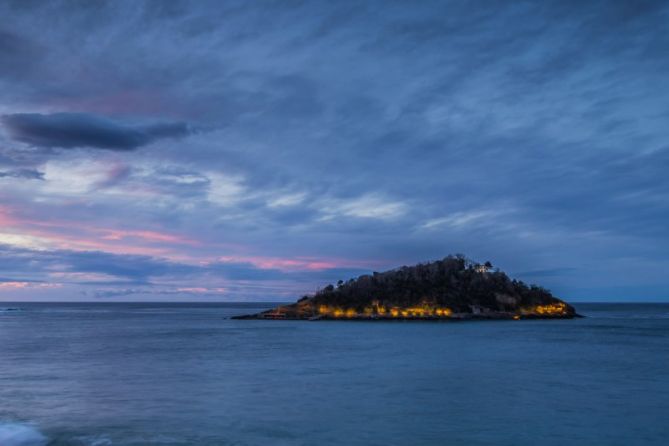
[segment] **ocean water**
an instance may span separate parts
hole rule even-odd
[[[229,316],[265,309],[226,304],[0,304],[0,446],[225,445],[669,445],[669,305],[582,304],[575,307],[588,318],[556,321],[406,322],[325,322],[229,320]]]

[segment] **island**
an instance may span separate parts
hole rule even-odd
[[[579,317],[572,306],[552,295],[548,290],[536,285],[528,285],[521,281],[512,279],[488,262],[482,264],[472,261],[461,255],[450,255],[442,260],[397,268],[389,271],[364,275],[346,282],[340,281],[336,285],[328,285],[311,296],[304,296],[295,303],[274,308],[260,313],[233,317],[235,319],[308,320],[376,320],[381,321],[396,320],[451,321],[477,319],[565,319]]]

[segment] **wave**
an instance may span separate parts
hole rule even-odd
[[[0,308],[0,312],[14,312],[23,311],[23,309],[22,308],[12,307],[9,307],[5,308]]]
[[[34,427],[28,424],[12,423],[0,423],[0,445],[5,446],[46,446],[48,439],[41,432]]]

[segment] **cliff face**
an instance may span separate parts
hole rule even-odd
[[[541,287],[527,285],[522,282],[510,279],[504,272],[490,271],[490,266],[476,264],[460,256],[449,256],[442,260],[359,277],[344,283],[340,281],[337,286],[329,285],[312,296],[305,296],[294,304],[283,306],[245,318],[279,319],[419,319],[423,320],[488,318],[494,319],[551,318],[571,318],[576,316],[574,309]]]

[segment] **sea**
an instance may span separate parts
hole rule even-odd
[[[0,303],[0,446],[223,445],[533,445],[669,445],[669,304],[575,304],[583,319],[567,320],[428,322],[296,321],[231,320],[230,316],[268,309],[264,304],[89,303]]]

